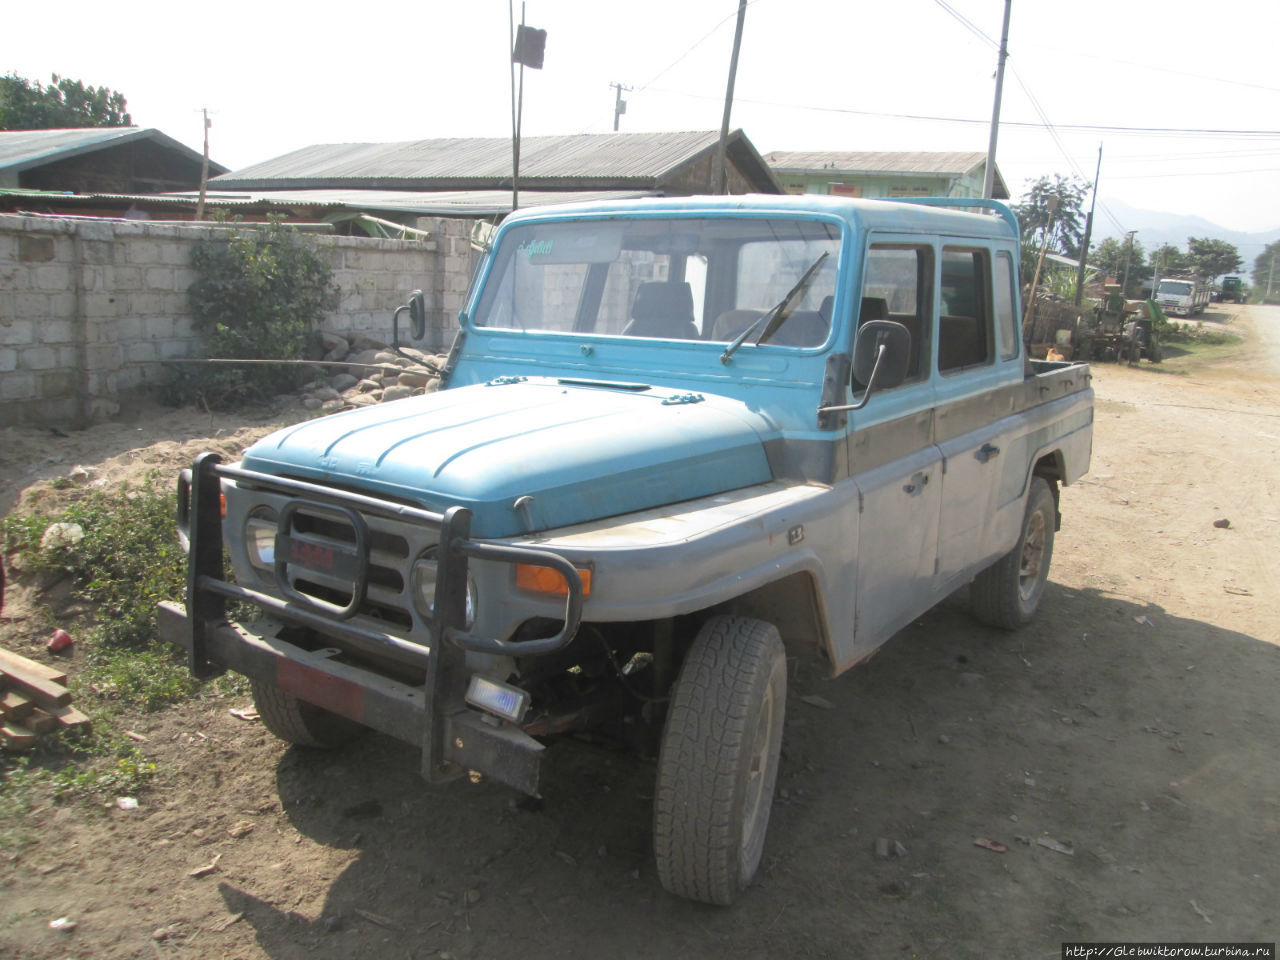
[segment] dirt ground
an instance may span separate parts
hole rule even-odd
[[[16,958],[478,958],[625,957],[1058,958],[1062,941],[1269,941],[1278,939],[1280,600],[1274,561],[1280,541],[1280,308],[1221,307],[1210,316],[1249,336],[1253,348],[1204,366],[1175,355],[1159,366],[1094,366],[1097,407],[1092,472],[1062,494],[1063,524],[1039,620],[1012,635],[981,628],[954,597],[893,639],[872,661],[832,680],[795,661],[779,790],[760,878],[732,909],[680,902],[660,890],[648,850],[654,761],[578,741],[551,749],[539,806],[490,783],[429,787],[418,779],[415,751],[377,735],[333,755],[290,749],[228,711],[247,703],[207,698],[131,721],[158,770],[133,812],[72,802],[37,811],[30,822],[39,842],[0,860],[0,956]],[[0,436],[0,509],[10,509],[20,489],[84,465],[95,483],[177,464],[211,443],[229,452],[268,426],[149,410],[137,420],[67,437],[13,429]],[[0,641],[43,657],[24,637],[20,613],[0,625]],[[71,934],[49,930],[48,921],[66,915],[78,924]],[[889,860],[875,856],[880,837],[901,845]],[[974,845],[979,838],[1007,846],[1005,853]],[[218,858],[211,873],[188,875]]]

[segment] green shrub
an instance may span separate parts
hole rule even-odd
[[[190,259],[198,277],[188,289],[195,329],[203,336],[206,355],[211,358],[289,360],[304,359],[309,334],[336,304],[338,292],[330,267],[311,238],[273,219],[267,226],[196,244]],[[199,400],[209,407],[228,408],[259,401],[293,389],[313,375],[307,368],[282,364],[278,366],[183,365],[170,384],[169,398],[177,403]]]

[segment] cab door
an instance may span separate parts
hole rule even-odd
[[[874,236],[866,256],[860,303],[855,301],[860,323],[875,319],[889,319],[906,325],[913,342],[906,380],[896,388],[875,392],[866,407],[850,416],[848,444],[850,471],[857,487],[859,516],[856,561],[856,602],[854,624],[854,647],[863,656],[931,605],[942,489],[941,454],[932,439],[933,384],[931,380],[930,343],[933,324],[934,247],[918,238]]]
[[[1021,384],[1022,359],[1013,299],[1014,263],[1011,251],[987,245],[962,246],[946,245],[941,252],[939,329],[935,362],[936,403],[935,436],[944,462],[938,548],[938,593],[949,592],[971,573],[1009,548],[1002,543],[996,521],[1005,467],[1024,454],[1015,449],[1018,420],[1011,412],[1020,394],[1012,389]]]

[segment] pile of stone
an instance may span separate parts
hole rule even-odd
[[[363,335],[346,335],[322,331],[318,336],[325,363],[324,376],[304,386],[301,391],[303,405],[309,410],[328,413],[435,392],[440,381],[435,371],[443,368],[446,358],[403,346],[393,350],[389,345]]]

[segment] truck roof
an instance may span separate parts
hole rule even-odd
[[[716,216],[757,215],[813,216],[843,220],[853,230],[879,230],[1018,239],[1017,221],[1009,207],[997,201],[948,198],[859,199],[815,194],[793,195],[748,194],[724,196],[688,196],[599,201],[543,206],[517,211],[505,219],[504,225],[530,220],[567,219],[642,215]]]

